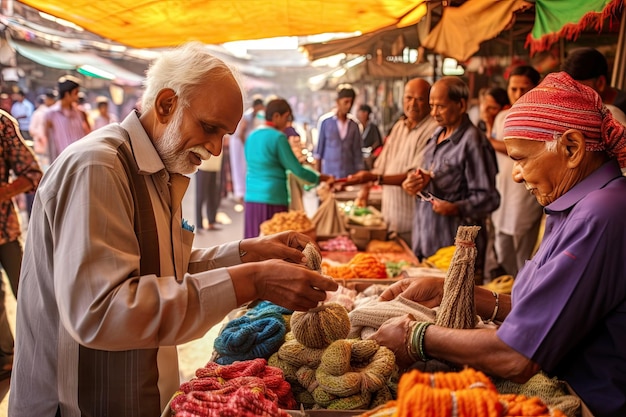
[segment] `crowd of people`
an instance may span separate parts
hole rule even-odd
[[[70,75],[59,80],[57,95],[45,95],[36,110],[26,105],[23,92],[15,92],[15,115],[0,113],[4,162],[0,167],[2,204],[0,258],[18,301],[16,344],[0,307],[0,376],[11,376],[10,416],[51,415],[159,415],[179,385],[176,345],[201,337],[232,310],[254,300],[267,300],[292,310],[307,310],[318,305],[338,284],[307,268],[302,251],[312,238],[295,231],[259,237],[260,223],[289,208],[289,174],[312,186],[322,183],[362,184],[358,200],[366,205],[372,185],[382,185],[382,211],[390,232],[405,240],[421,260],[452,244],[461,225],[479,226],[476,283],[491,278],[485,266],[491,245],[498,269],[516,277],[511,297],[475,287],[476,312],[486,320],[498,322],[497,328],[457,330],[416,322],[409,315],[386,321],[371,338],[392,350],[402,368],[434,358],[454,364],[467,365],[519,383],[542,370],[569,383],[597,416],[616,417],[626,414],[626,356],[620,347],[626,336],[626,268],[620,248],[626,239],[623,211],[626,207],[626,135],[618,113],[623,94],[606,83],[608,69],[589,70],[590,48],[570,52],[561,70],[544,77],[527,64],[512,68],[506,86],[484,89],[478,124],[469,119],[470,87],[459,77],[442,77],[432,84],[420,78],[407,81],[402,100],[403,114],[386,136],[369,119],[373,109],[365,103],[351,116],[357,92],[350,84],[337,87],[335,108],[320,118],[310,165],[297,158],[291,146],[293,111],[285,98],[254,98],[249,110],[238,73],[193,41],[163,53],[148,69],[141,104],[119,123],[100,99],[96,127],[79,104],[80,81]],[[197,184],[196,227],[216,230],[223,168],[221,157],[224,137],[229,141],[229,162],[237,200],[243,205],[245,225],[244,239],[208,248],[193,247],[194,229],[182,216],[182,199],[193,175]],[[402,296],[432,308],[442,301],[442,279],[422,278],[399,281],[382,294],[383,301]],[[22,249],[12,197],[33,190],[27,242]],[[542,217],[546,224],[544,236],[539,234]]]

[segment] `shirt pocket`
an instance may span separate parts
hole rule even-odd
[[[463,183],[465,183],[463,173],[462,165],[457,161],[443,158],[433,168],[435,184],[438,189],[445,194],[457,194]]]
[[[182,254],[183,266],[182,270],[187,272],[190,259],[192,247],[193,247],[193,242],[195,235],[194,233],[186,229],[182,229]]]

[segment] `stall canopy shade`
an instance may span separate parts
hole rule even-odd
[[[502,1],[498,0],[468,0],[459,7],[446,7],[439,22],[423,41],[423,46],[443,55],[454,58],[458,61],[465,61],[478,51],[482,42],[496,37],[511,23],[515,13],[530,8],[533,4],[523,0]]]
[[[43,47],[33,44],[17,40],[10,39],[9,44],[22,56],[47,67],[68,70],[75,70],[88,76],[108,79],[119,85],[139,86],[145,77],[130,71],[117,65],[110,60],[88,52],[74,52],[64,51]]]
[[[301,36],[332,32],[357,32],[366,33],[394,25],[402,27],[417,23],[427,13],[426,0],[202,0],[108,0],[104,1],[84,0],[21,0],[26,4],[39,10],[74,23],[95,34],[132,47],[141,48],[174,46],[187,41],[196,40],[210,44],[216,44],[239,40],[247,40],[286,36]]]
[[[420,47],[416,25],[403,28],[394,27],[381,29],[377,31],[352,38],[338,39],[326,42],[302,45],[302,47],[311,61],[341,53],[362,55],[373,54],[377,48],[389,48],[393,47],[394,43],[399,43],[403,46],[414,48]],[[400,51],[385,51],[392,55],[398,55]],[[401,38],[401,42],[397,41]]]

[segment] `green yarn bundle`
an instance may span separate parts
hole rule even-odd
[[[291,332],[285,336],[286,341],[269,360],[270,364],[283,370],[286,380],[290,382],[297,401],[310,408],[320,407],[339,410],[364,409],[384,403],[392,399],[389,383],[392,374],[395,369],[395,356],[391,350],[380,346],[373,340],[346,339],[351,327],[347,310],[341,305],[334,303],[327,303],[305,312],[294,312],[291,318]]]
[[[330,409],[355,409],[366,407],[370,404],[372,396],[382,390],[389,393],[389,390],[386,385],[395,367],[395,356],[388,348],[380,346],[373,340],[344,339],[335,341],[324,351],[320,365],[314,375],[319,386],[313,391],[313,396],[318,403]]]

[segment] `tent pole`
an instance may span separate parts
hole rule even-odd
[[[620,25],[620,30],[618,38],[616,53],[613,67],[612,80],[611,85],[616,88],[623,89],[625,85],[626,55],[625,45],[626,29],[626,12],[623,7]]]

